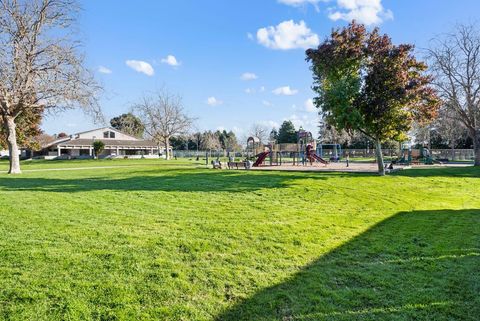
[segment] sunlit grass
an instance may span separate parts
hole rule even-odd
[[[132,160],[64,161],[23,163],[24,174],[17,176],[0,175],[0,319],[13,320],[399,320],[474,320],[480,313],[480,229],[479,170],[474,168],[413,170],[386,177],[363,174],[224,171],[205,169],[203,164],[192,161]],[[68,167],[78,169],[65,171],[49,170]],[[0,163],[0,169],[6,169],[6,163]]]

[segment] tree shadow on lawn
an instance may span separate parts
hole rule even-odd
[[[418,168],[413,168],[399,171],[392,174],[393,176],[416,177],[455,177],[476,178],[480,178],[480,167],[468,166],[464,167],[442,167],[424,168],[426,167]]]
[[[480,313],[480,209],[463,210],[442,210],[403,212],[385,220],[345,244],[313,262],[284,282],[258,292],[251,297],[237,303],[217,317],[217,321],[232,321],[253,320],[257,321],[326,320],[477,320]]]
[[[69,193],[105,190],[128,191],[170,191],[193,192],[245,192],[268,188],[285,188],[294,184],[296,179],[308,179],[323,180],[332,175],[307,175],[287,173],[270,173],[230,171],[219,171],[164,169],[160,171],[155,170],[120,173],[129,175],[128,177],[114,176],[119,174],[114,172],[111,177],[103,177],[94,176],[78,178],[66,178],[24,177],[20,176],[12,177],[6,177],[0,180],[0,190],[17,191],[36,191]]]
[[[308,180],[323,181],[332,178],[358,178],[369,177],[375,180],[386,179],[371,173],[319,172],[253,171],[243,171],[226,170],[218,171],[190,168],[192,169],[164,168],[132,171],[119,168],[121,171],[112,168],[109,176],[91,175],[90,173],[86,176],[82,173],[79,178],[76,171],[68,170],[28,173],[36,177],[22,176],[5,176],[0,179],[0,190],[17,191],[35,191],[73,193],[78,192],[106,190],[127,191],[170,191],[193,192],[245,192],[268,188],[284,188],[294,185],[296,180]],[[396,176],[411,177],[480,177],[480,169],[470,168],[444,168],[409,170],[401,171],[394,174]]]

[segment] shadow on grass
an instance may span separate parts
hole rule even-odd
[[[111,169],[109,176],[98,176],[106,174],[92,167],[85,170],[87,174],[82,173],[78,179],[74,173],[78,171],[67,169],[42,171],[34,173],[35,177],[23,176],[5,176],[0,179],[0,190],[19,191],[31,191],[64,192],[68,193],[103,190],[134,191],[154,191],[209,192],[240,192],[253,191],[266,188],[283,188],[293,185],[297,179],[309,179],[317,181],[327,180],[331,178],[356,178],[369,177],[375,180],[389,179],[370,173],[319,172],[254,171],[234,170],[221,170],[217,171],[191,168],[187,169],[174,167],[170,168],[162,167],[145,170],[131,170],[120,167]],[[471,167],[467,168],[440,168],[407,170],[398,172],[392,175],[408,177],[480,177],[480,169]],[[50,173],[45,175],[39,173]]]
[[[424,168],[426,167],[419,168],[415,168],[399,171],[392,174],[396,176],[415,177],[465,177],[480,178],[480,167],[466,166],[464,167],[442,167]]]
[[[357,237],[307,266],[284,282],[258,292],[251,297],[238,302],[217,317],[216,321],[230,321],[253,320],[257,321],[292,320],[477,320],[480,313],[480,209],[402,212],[378,224]]]
[[[129,177],[122,177],[117,173],[112,173],[112,177],[101,177],[95,176],[78,179],[62,178],[24,177],[20,176],[7,178],[0,180],[0,190],[19,191],[36,191],[69,193],[91,191],[107,190],[126,191],[170,191],[193,192],[245,192],[268,188],[286,188],[296,179],[312,178],[318,180],[327,179],[327,175],[315,175],[311,176],[302,174],[282,173],[278,174],[268,173],[237,171],[220,171],[168,169],[164,168],[160,170],[155,170],[120,173]]]

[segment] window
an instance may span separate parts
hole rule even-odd
[[[103,132],[103,138],[115,138],[115,132],[110,131],[107,131]]]

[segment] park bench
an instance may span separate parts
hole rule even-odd
[[[231,169],[239,169],[239,167],[242,168],[247,169],[247,163],[245,162],[228,162],[227,165],[228,168]]]
[[[211,163],[213,167],[213,169],[222,169],[222,163],[218,160],[212,160]]]

